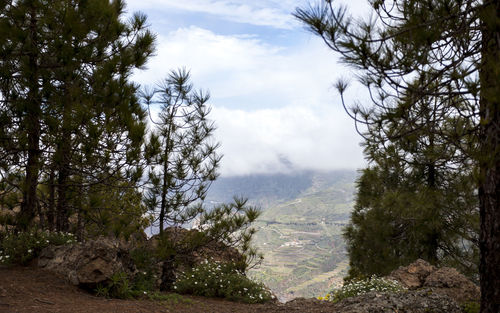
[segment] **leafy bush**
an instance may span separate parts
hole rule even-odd
[[[74,235],[70,233],[39,231],[33,231],[29,232],[22,232],[15,234],[6,234],[0,238],[0,264],[18,264],[25,265],[38,256],[38,255],[42,249],[50,245],[59,245],[75,243],[76,239]]]
[[[191,294],[209,297],[219,297],[234,301],[238,301],[248,303],[263,303],[275,298],[271,292],[263,285],[255,282],[246,277],[243,272],[237,270],[234,264],[223,263],[215,261],[206,261],[179,276],[173,287],[178,293]]]
[[[318,297],[318,299],[323,300],[331,301],[335,303],[340,301],[346,298],[357,296],[363,294],[373,291],[384,292],[393,292],[391,293],[401,292],[406,290],[406,288],[402,286],[396,281],[378,277],[372,276],[371,278],[363,280],[354,280],[347,283],[342,287],[329,293],[324,297]]]

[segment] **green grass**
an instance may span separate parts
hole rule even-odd
[[[154,301],[165,302],[169,304],[177,304],[181,303],[186,304],[192,304],[193,302],[192,300],[184,296],[174,293],[165,293],[155,292],[150,294],[146,294],[147,298]]]

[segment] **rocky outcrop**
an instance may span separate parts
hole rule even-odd
[[[396,280],[402,284],[405,287],[409,289],[416,289],[422,287],[426,279],[436,268],[427,262],[421,259],[418,259],[413,263],[405,267],[400,267],[392,272],[391,273],[388,278]]]
[[[129,279],[133,279],[137,270],[130,257],[131,249],[141,248],[151,256],[152,262],[153,276],[157,277],[156,287],[163,290],[169,290],[179,273],[210,259],[220,262],[240,262],[244,260],[236,248],[228,247],[220,242],[200,237],[201,233],[195,230],[188,230],[180,228],[167,228],[164,233],[164,239],[160,240],[157,235],[147,240],[142,234],[129,238],[128,243],[122,240],[103,237],[85,242],[60,246],[50,246],[42,250],[38,259],[38,266],[58,273],[67,278],[69,282],[75,285],[89,289],[95,288],[97,284],[108,282],[115,273],[125,273]]]
[[[388,312],[411,313],[462,313],[461,303],[479,300],[479,288],[453,268],[444,267],[439,269],[422,260],[418,260],[405,267],[401,267],[394,271],[386,278],[396,280],[409,289],[398,293],[374,291],[341,300],[337,303],[331,303],[323,300],[321,305],[325,307],[324,312],[361,313],[384,313]],[[297,299],[284,304],[291,309],[298,306],[313,306],[320,304],[315,299]]]
[[[400,293],[384,293],[372,292],[346,299],[334,305],[335,312],[352,313],[384,313],[388,312],[411,313],[426,313],[430,312],[437,313],[461,313],[463,312],[459,305],[449,297],[439,294],[430,292],[427,290],[409,290],[411,291]]]
[[[130,276],[134,275],[135,267],[129,256],[129,253],[125,245],[116,240],[101,237],[97,239],[75,244],[59,246],[49,246],[41,251],[38,261],[38,266],[58,273],[66,277],[71,284],[86,288],[95,288],[96,284],[107,282],[115,273],[122,272]]]
[[[315,299],[298,298],[283,304],[287,312],[298,312],[297,308],[307,308],[322,307],[321,312],[364,313],[386,313],[390,312],[407,313],[463,313],[461,307],[449,297],[424,290],[412,290],[407,292],[397,293],[393,293],[371,292],[353,297],[347,298],[337,303],[332,303],[328,301],[322,301]]]
[[[447,267],[437,268],[431,265],[427,262],[420,259],[405,267],[401,267],[392,272],[388,277],[398,281],[404,286],[411,290],[426,288],[429,292],[448,296],[457,302],[462,303],[470,301],[478,301],[480,297],[480,288],[457,271],[456,269]]]

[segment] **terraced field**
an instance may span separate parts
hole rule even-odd
[[[254,184],[259,180],[255,177],[251,178],[252,185],[267,191],[266,184],[271,184],[276,193],[259,199],[259,192],[252,190],[253,202],[261,205],[263,212],[255,226],[260,230],[256,233],[255,244],[264,254],[265,259],[260,268],[251,271],[250,275],[263,282],[273,290],[282,302],[298,297],[315,297],[324,294],[333,288],[340,285],[348,267],[345,245],[341,235],[343,226],[347,223],[353,202],[355,172],[342,171],[330,173],[313,173],[292,177],[288,181],[281,176],[276,184],[268,175],[263,184]],[[293,192],[279,190],[281,184],[287,188],[292,187]],[[243,191],[245,184],[240,181],[237,186]],[[298,180],[297,186],[293,185],[293,179]],[[285,199],[278,197],[286,195]],[[232,182],[236,181],[233,177]]]

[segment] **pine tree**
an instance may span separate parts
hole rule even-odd
[[[419,1],[413,0],[391,1],[374,0],[369,2],[374,10],[374,18],[367,21],[353,21],[344,8],[335,8],[332,2],[306,9],[297,9],[296,16],[308,25],[311,30],[322,37],[327,45],[342,56],[342,60],[360,70],[361,81],[371,92],[374,111],[399,107],[401,98],[411,99],[410,106],[427,97],[442,103],[443,110],[448,109],[467,119],[468,123],[474,125],[474,135],[479,149],[470,151],[464,146],[463,154],[469,153],[479,167],[478,198],[480,213],[480,256],[481,312],[500,312],[500,201],[500,107],[499,103],[500,43],[500,1],[450,0],[431,0]],[[361,122],[367,122],[359,108],[352,111],[354,118]],[[345,84],[339,84],[340,91],[344,91]],[[465,135],[458,132],[455,138]]]
[[[147,197],[148,206],[151,211],[158,214],[158,224],[161,235],[165,226],[181,226],[190,222],[203,212],[202,202],[211,183],[218,177],[217,171],[221,157],[216,151],[219,145],[212,139],[215,128],[214,123],[207,119],[210,109],[207,104],[210,95],[194,91],[190,79],[189,73],[184,70],[172,71],[162,84],[152,91],[144,93],[144,99],[149,108],[153,105],[160,105],[160,112],[157,118],[151,115],[151,119],[155,128],[150,137],[147,155],[150,161],[149,182]]]
[[[358,196],[350,224],[345,233],[347,241],[351,265],[351,275],[385,275],[398,266],[407,264],[420,257],[434,264],[455,266],[474,279],[477,275],[477,263],[478,229],[476,221],[478,217],[478,205],[475,193],[478,184],[474,181],[476,165],[464,152],[463,146],[468,146],[475,140],[464,135],[472,131],[472,125],[451,110],[446,110],[440,101],[432,103],[428,98],[415,103],[401,99],[396,108],[361,113],[367,117],[364,138],[365,155],[371,166],[364,170],[358,184]],[[364,258],[363,250],[370,251],[370,259]],[[377,232],[374,225],[384,229]],[[451,138],[457,137],[457,133],[462,134],[451,142]]]
[[[10,177],[10,173],[18,173],[23,171],[24,182],[16,187],[22,191],[21,212],[18,219],[20,228],[26,228],[35,215],[37,204],[37,196],[36,192],[41,164],[40,133],[41,129],[42,109],[44,102],[41,83],[45,72],[41,67],[40,56],[45,39],[39,32],[45,21],[40,15],[43,5],[40,1],[19,1],[15,3],[8,1],[2,1],[0,9],[0,30],[1,34],[0,45],[2,59],[0,65],[0,91],[2,103],[0,141],[1,145],[0,154],[3,158],[2,171],[4,178]]]
[[[146,17],[137,13],[127,22],[123,21],[124,7],[123,1],[94,0],[90,1],[51,1],[50,5],[40,0],[5,2],[0,27],[3,35],[0,89],[3,101],[0,116],[7,122],[2,125],[0,153],[9,157],[2,165],[4,173],[24,172],[25,182],[21,189],[23,195],[20,225],[27,225],[42,206],[47,206],[47,224],[65,231],[69,230],[69,217],[83,207],[83,201],[76,207],[70,207],[70,194],[82,194],[92,186],[124,186],[116,180],[131,181],[130,189],[141,174],[138,164],[145,127],[145,113],[136,96],[137,86],[128,80],[133,69],[142,67],[153,52],[154,37],[146,28]],[[47,184],[46,194],[38,194],[45,188],[39,188],[40,183]]]

